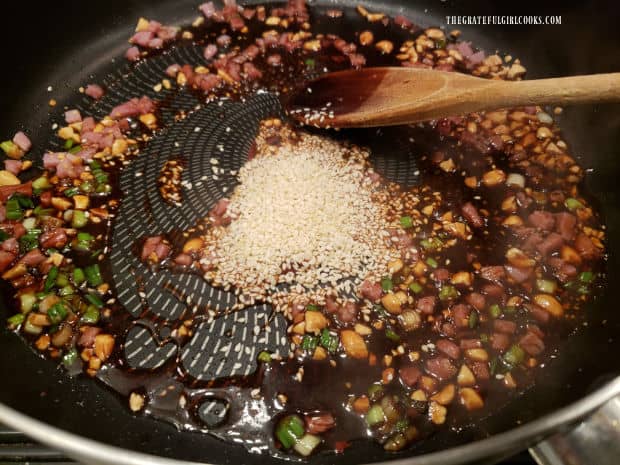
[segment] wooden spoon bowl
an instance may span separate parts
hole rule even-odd
[[[467,114],[472,112],[522,106],[551,104],[566,105],[579,103],[610,102],[620,101],[620,73],[615,73],[520,81],[509,81],[480,78],[460,73],[417,68],[395,67],[379,67],[330,73],[320,77],[298,92],[290,101],[289,114],[302,123],[322,127],[364,127],[398,125]]]

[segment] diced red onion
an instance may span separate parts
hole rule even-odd
[[[5,166],[5,170],[10,172],[13,174],[17,175],[21,171],[22,163],[20,160],[6,159],[4,161]]]
[[[31,148],[32,144],[30,140],[26,135],[24,132],[20,131],[15,134],[13,138],[13,142],[22,150],[27,153]]]
[[[102,87],[96,84],[88,84],[85,89],[84,93],[88,96],[96,100],[100,99],[104,94],[104,91]]]
[[[65,121],[69,124],[70,124],[82,121],[82,118],[80,113],[78,109],[73,109],[65,112]]]
[[[216,10],[213,2],[209,1],[199,6],[199,9],[207,19],[209,19],[214,15]]]
[[[135,33],[129,40],[130,43],[138,45],[144,47],[148,47],[149,43],[154,37],[154,32],[148,31],[140,31]]]
[[[175,78],[180,70],[181,69],[180,65],[176,64],[169,65],[166,69],[165,73],[170,77]]]
[[[137,61],[140,57],[140,51],[137,47],[133,46],[128,49],[125,54],[125,58],[130,61]]]
[[[205,60],[209,60],[214,57],[217,53],[218,49],[216,45],[212,44],[208,44],[205,48],[203,54]]]

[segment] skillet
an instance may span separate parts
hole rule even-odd
[[[574,152],[581,156],[582,165],[593,169],[584,182],[599,204],[608,227],[608,289],[588,310],[591,323],[559,348],[561,356],[543,370],[535,387],[499,413],[461,432],[446,431],[400,455],[386,455],[382,449],[368,443],[358,444],[337,460],[341,463],[378,462],[430,454],[407,463],[462,463],[477,459],[494,460],[526,446],[552,431],[565,427],[620,390],[620,383],[604,384],[620,372],[620,360],[616,357],[619,316],[613,310],[617,275],[618,221],[617,154],[620,120],[615,106],[568,108],[559,122]],[[196,14],[194,1],[106,2],[105,6],[88,7],[72,0],[48,5],[7,4],[5,14],[11,19],[2,32],[6,71],[0,78],[4,92],[0,126],[7,135],[25,126],[33,133],[35,145],[44,146],[51,133],[51,120],[59,121],[60,108],[49,115],[47,103],[52,94],[63,106],[81,103],[75,89],[84,83],[121,75],[126,64],[120,58],[137,17],[146,16],[171,24],[187,24]],[[223,443],[210,436],[178,432],[171,425],[132,415],[115,395],[98,383],[83,377],[70,378],[51,363],[37,358],[22,341],[3,327],[0,335],[2,386],[0,393],[0,420],[21,429],[53,446],[73,452],[91,462],[112,463],[139,462],[137,457],[80,441],[82,437],[127,450],[180,460],[216,463],[264,463],[265,456],[248,455],[243,448]],[[465,37],[484,49],[508,51],[522,59],[530,71],[528,77],[618,71],[620,63],[616,52],[618,40],[614,27],[614,8],[611,2],[597,2],[570,8],[560,3],[491,6],[482,2],[453,3],[432,1],[415,3],[388,1],[367,3],[371,8],[389,13],[402,12],[420,25],[444,24],[444,14],[562,14],[562,26],[462,27]],[[60,436],[4,408],[6,406],[78,437]],[[317,463],[334,463],[334,456],[318,456],[311,460]],[[349,32],[359,28],[355,14],[350,14]],[[327,2],[351,8],[358,2]],[[517,425],[541,418],[538,422],[514,429]],[[8,317],[8,310],[3,306],[0,317]],[[590,11],[607,12],[593,17]],[[140,463],[155,463],[151,457]],[[466,444],[489,437],[480,443]],[[1,293],[8,297],[8,288]]]

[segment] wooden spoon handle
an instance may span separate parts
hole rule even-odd
[[[488,101],[492,99],[497,101],[497,105],[503,107],[554,104],[560,104],[614,102],[620,101],[620,73],[601,74],[533,80],[526,80],[517,82],[493,81],[485,89],[479,88],[480,92],[486,94],[483,99]]]

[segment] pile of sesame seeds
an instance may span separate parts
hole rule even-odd
[[[231,195],[227,213],[232,219],[230,225],[211,228],[206,232],[203,265],[213,266],[204,276],[215,285],[236,288],[244,305],[250,305],[257,301],[271,302],[277,307],[284,308],[301,301],[323,302],[327,295],[351,295],[365,278],[377,279],[386,273],[388,262],[398,255],[389,238],[388,205],[374,200],[382,186],[373,180],[367,152],[357,147],[347,147],[325,138],[293,130],[276,119],[264,124],[257,140],[256,156],[240,169],[238,177],[240,183]]]

